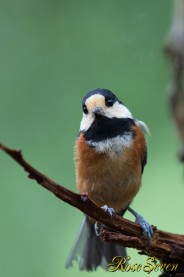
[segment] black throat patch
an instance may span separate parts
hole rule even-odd
[[[130,118],[115,118],[117,117],[112,118],[108,118],[100,115],[101,116],[96,116],[95,120],[92,124],[90,128],[86,131],[82,132],[84,133],[84,137],[86,141],[98,142],[117,137],[118,136],[122,136],[126,134],[131,134],[134,138],[135,134],[132,128],[135,124],[134,120]]]

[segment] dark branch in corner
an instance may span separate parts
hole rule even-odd
[[[142,252],[139,254],[143,254],[156,257],[158,259],[163,262],[172,263],[177,263],[180,265],[184,264],[184,235],[174,234],[158,230],[154,229],[154,234],[150,243],[142,237],[142,232],[141,227],[137,224],[132,222],[117,215],[114,215],[111,217],[99,207],[89,198],[85,195],[81,195],[73,192],[62,186],[61,186],[51,179],[34,168],[28,163],[24,159],[20,151],[13,150],[8,148],[1,144],[0,143],[0,148],[12,158],[28,172],[28,177],[35,180],[42,186],[54,194],[55,196],[73,206],[97,221],[104,223],[106,227],[101,230],[101,239],[107,242],[112,242],[117,244],[121,244],[126,247],[134,248]]]

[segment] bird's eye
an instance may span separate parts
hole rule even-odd
[[[114,100],[112,99],[106,99],[105,102],[107,107],[109,107],[113,106],[114,102]]]
[[[86,106],[87,105],[83,105],[83,112],[86,114],[88,114],[88,110]]]

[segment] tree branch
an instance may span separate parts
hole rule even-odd
[[[8,148],[0,143],[0,148],[12,158],[28,172],[28,177],[35,180],[42,186],[51,192],[57,197],[62,200],[75,207],[87,215],[95,220],[103,223],[106,227],[102,228],[100,238],[105,241],[120,244],[126,247],[134,248],[141,251],[141,254],[157,257],[156,258],[163,262],[172,263],[178,263],[180,267],[184,263],[184,235],[173,234],[168,232],[161,231],[152,226],[154,230],[153,238],[150,242],[142,237],[142,230],[139,225],[121,217],[115,214],[111,217],[99,207],[86,195],[82,195],[75,193],[60,185],[33,167],[28,163],[24,159],[20,151],[18,151]]]

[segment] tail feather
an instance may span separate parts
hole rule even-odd
[[[81,224],[80,229],[78,235],[76,239],[69,255],[66,261],[65,266],[67,269],[71,267],[73,267],[73,262],[76,261],[78,262],[80,256],[83,250],[83,246],[88,230],[87,231],[87,226],[86,221],[87,223],[87,217],[85,216]]]
[[[86,216],[85,217],[81,225],[80,231],[74,245],[68,258],[66,262],[66,268],[70,268],[73,264],[74,260],[78,261],[80,270],[85,270],[90,271],[95,270],[99,266],[104,267],[102,268],[107,269],[107,264],[109,264],[115,256],[126,256],[125,248],[121,246],[109,243],[106,243],[100,240],[100,238],[96,236],[93,225]]]

